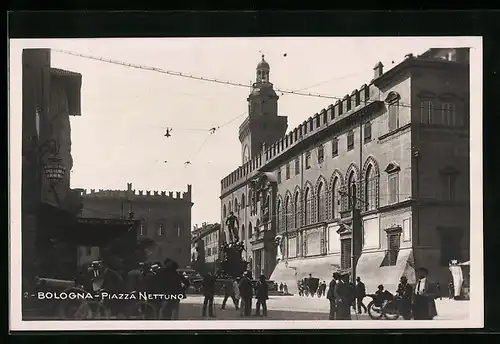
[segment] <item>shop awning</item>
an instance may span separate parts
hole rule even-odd
[[[314,258],[293,259],[288,261],[288,267],[283,260],[278,263],[271,276],[270,279],[278,283],[286,283],[290,292],[293,293],[297,293],[297,281],[310,276],[308,275],[312,273],[312,277],[317,278],[328,283],[331,281],[333,272],[340,270],[340,255],[336,255],[334,256],[325,256]]]
[[[384,285],[385,289],[392,293],[395,293],[401,276],[405,275],[408,279],[408,283],[415,283],[415,274],[413,266],[413,255],[411,249],[404,249],[399,252],[396,265],[390,266],[381,266],[386,254],[384,251],[378,252],[363,253],[357,263],[356,275],[361,278],[366,287],[367,294],[372,294],[377,290],[377,286],[381,284]]]

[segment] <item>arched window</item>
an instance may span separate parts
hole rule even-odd
[[[285,230],[287,230],[289,229],[289,225],[290,207],[290,198],[288,195],[285,200],[284,219],[284,224]]]
[[[258,218],[256,221],[255,233],[256,231],[257,237],[259,236],[260,228],[260,221]]]
[[[340,218],[340,182],[338,177],[335,177],[332,187],[332,217],[333,219]]]
[[[351,171],[351,172],[348,179],[348,187],[347,185],[348,191],[348,209],[352,209],[356,202],[355,203],[355,199],[353,204],[353,196],[356,197],[356,180],[354,171]]]
[[[237,213],[239,212],[239,206],[238,201],[236,198],[234,201],[234,212]]]
[[[232,206],[231,201],[229,201],[228,206],[229,215],[232,211]]]
[[[247,206],[251,206],[251,191],[248,195],[248,199]]]
[[[253,227],[252,229],[252,224],[253,223],[249,222],[248,227],[248,238],[251,239],[253,232],[252,234]]]
[[[307,225],[311,223],[311,206],[312,200],[311,193],[309,188],[306,188],[306,190],[304,194],[304,199],[305,203],[304,210],[304,225]]]
[[[245,194],[242,194],[241,201],[241,207],[242,209],[245,208]]]
[[[280,216],[282,215],[281,206],[281,202],[279,199],[277,203],[276,214],[276,228],[277,232],[281,232],[281,225]]]
[[[227,216],[227,212],[226,205],[224,205],[223,208],[223,218],[225,219]]]
[[[298,191],[295,196],[294,203],[294,224],[295,228],[299,228],[300,227],[299,220],[300,199],[300,194]]]
[[[317,222],[321,222],[325,220],[325,195],[323,183],[318,184],[317,195]]]
[[[377,204],[376,198],[377,196],[377,192],[376,187],[377,189],[376,177],[375,172],[372,165],[369,165],[366,172],[365,181],[365,210],[372,210],[376,208]]]
[[[240,240],[244,241],[245,237],[245,226],[243,223],[241,226],[241,231],[240,238],[241,238]]]

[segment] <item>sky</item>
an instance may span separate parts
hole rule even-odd
[[[250,91],[250,83],[255,80],[255,69],[263,53],[270,66],[270,80],[277,89],[298,90],[340,98],[373,79],[373,66],[381,60],[386,71],[401,62],[407,53],[420,54],[432,47],[458,47],[471,46],[465,38],[456,37],[346,38],[223,38],[57,39],[10,40],[10,116],[21,116],[21,56],[23,48],[52,48],[203,77],[246,84],[247,88],[191,79],[117,65],[52,51],[52,67],[74,71],[82,74],[82,117],[71,117],[73,167],[71,177],[71,188],[100,189],[127,189],[127,183],[133,183],[134,190],[186,191],[189,183],[193,189],[192,225],[207,222],[220,222],[220,180],[241,165],[241,147],[238,137],[238,128],[247,115],[248,106],[246,99]],[[336,101],[322,97],[309,97],[279,93],[278,109],[279,115],[288,117],[288,132],[306,119]],[[164,137],[166,128],[172,128],[171,137]],[[208,129],[221,126],[211,135]]]

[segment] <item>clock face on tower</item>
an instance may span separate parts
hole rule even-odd
[[[246,144],[243,151],[243,163],[245,163],[250,160],[250,155],[249,148]]]

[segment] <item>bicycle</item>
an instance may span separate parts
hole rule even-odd
[[[389,298],[383,300],[379,300],[380,296],[372,294],[366,296],[373,298],[367,306],[368,314],[372,320],[379,320],[383,317],[388,320],[395,320],[399,319],[400,315],[400,304],[401,298],[397,296]]]

